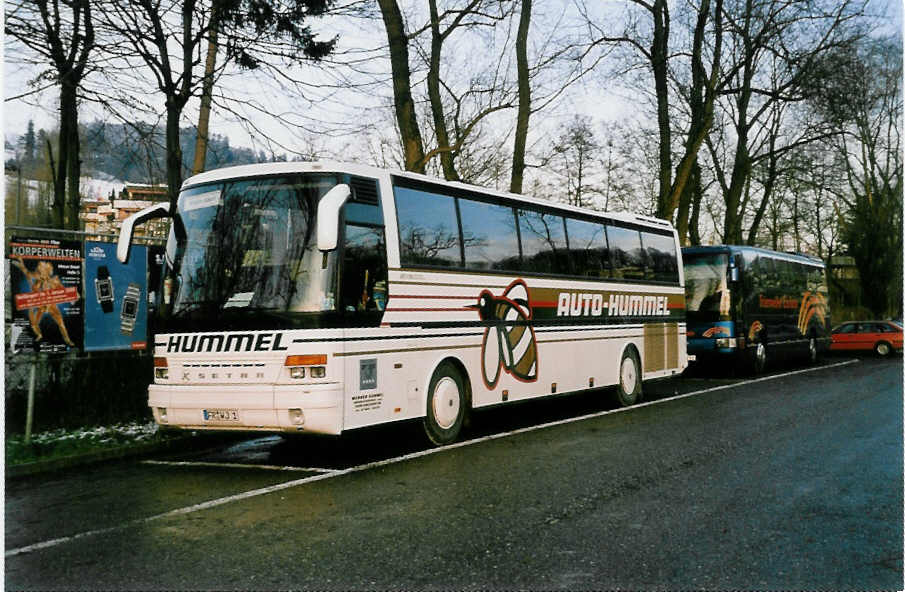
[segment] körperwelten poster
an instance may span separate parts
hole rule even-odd
[[[82,276],[82,243],[77,241],[37,238],[13,237],[10,241],[9,266],[11,277],[13,323],[9,345],[12,352],[33,351],[44,353],[62,353],[81,346],[83,337],[83,312],[81,296]]]

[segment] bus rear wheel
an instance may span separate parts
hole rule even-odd
[[[452,363],[444,362],[437,367],[430,381],[427,397],[426,413],[423,424],[426,435],[431,442],[436,445],[445,445],[453,442],[458,438],[467,412],[468,402],[464,380],[459,370]]]
[[[616,392],[619,404],[626,407],[638,403],[641,399],[642,394],[641,373],[640,363],[637,354],[634,349],[629,348],[623,353],[619,368],[619,379]]]

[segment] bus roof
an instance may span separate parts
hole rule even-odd
[[[745,253],[756,254],[768,257],[813,265],[824,266],[825,264],[821,259],[809,255],[774,251],[758,247],[743,245],[714,245],[710,246],[703,246],[683,247],[682,250],[683,257],[692,257],[696,255],[709,255],[723,253]]]
[[[394,177],[399,177],[436,185],[442,185],[467,191],[479,192],[485,195],[571,212],[601,216],[615,220],[673,231],[673,227],[668,221],[644,215],[619,212],[605,212],[587,209],[528,196],[509,193],[461,182],[453,182],[412,172],[387,169],[366,165],[328,161],[317,161],[313,162],[288,162],[249,164],[215,169],[192,176],[184,181],[182,189],[213,182],[264,175],[272,175],[319,172],[331,172],[378,178],[382,175],[388,174]]]

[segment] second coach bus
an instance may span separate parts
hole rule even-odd
[[[251,430],[337,434],[349,429],[406,419],[422,419],[428,437],[437,445],[455,440],[469,410],[525,399],[613,385],[623,406],[640,399],[642,380],[678,375],[686,366],[683,272],[676,234],[668,222],[634,215],[605,214],[412,174],[355,165],[324,163],[276,163],[220,169],[195,176],[184,182],[175,212],[157,205],[124,221],[118,257],[126,259],[134,225],[153,216],[172,216],[158,306],[153,321],[155,379],[149,390],[149,404],[159,424],[192,429]]]
[[[688,334],[687,351],[702,363],[717,362],[731,358],[754,373],[762,371],[769,357],[799,354],[815,362],[820,353],[827,350],[830,344],[830,323],[825,266],[821,260],[807,256],[776,252],[748,246],[717,245],[682,248],[685,275]]]

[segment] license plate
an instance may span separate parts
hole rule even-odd
[[[239,416],[238,409],[202,409],[204,421],[214,423],[230,423],[239,422]]]

